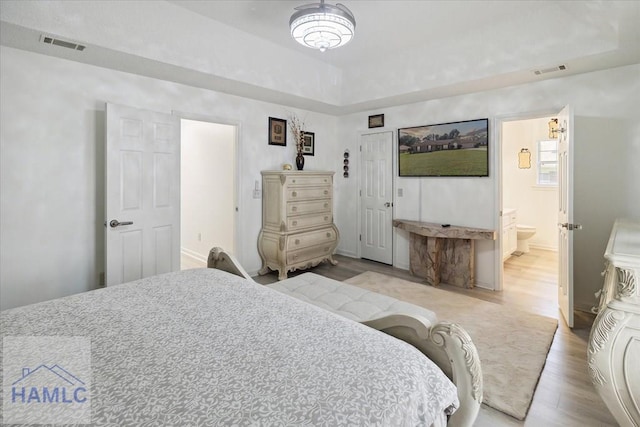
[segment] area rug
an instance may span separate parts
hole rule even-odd
[[[434,311],[439,319],[459,324],[468,332],[477,348],[481,362],[484,384],[484,394],[483,403],[520,420],[525,418],[530,406],[541,373],[558,324],[557,320],[455,293],[373,272],[366,272],[345,281],[347,283],[418,305]]]

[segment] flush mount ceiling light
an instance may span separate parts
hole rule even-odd
[[[355,33],[355,19],[351,11],[345,6],[341,4],[332,5],[326,4],[321,0],[322,2],[300,6],[295,8],[296,12],[290,17],[290,23],[291,35],[296,41],[305,46],[323,51],[342,46],[349,42],[353,37]]]

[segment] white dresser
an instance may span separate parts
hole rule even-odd
[[[587,357],[590,377],[597,391],[617,421],[622,426],[640,426],[640,221],[618,220],[614,225],[605,254],[606,266],[604,273],[605,279],[597,316],[590,334]]]
[[[332,258],[339,241],[339,232],[333,222],[333,172],[317,171],[263,171],[263,225],[259,235],[258,248],[263,264],[259,274],[265,274],[271,270],[279,270],[279,280],[286,279],[288,271],[309,268],[327,260],[334,265],[338,263]]]

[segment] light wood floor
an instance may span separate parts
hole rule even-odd
[[[522,310],[559,319],[559,325],[526,420],[522,422],[484,405],[475,425],[482,427],[513,426],[545,426],[580,427],[614,426],[618,425],[590,383],[587,370],[586,353],[589,331],[594,318],[590,313],[575,312],[575,326],[573,330],[568,328],[562,319],[557,307],[557,260],[555,252],[532,249],[530,253],[511,258],[505,262],[504,291],[497,292],[480,289],[464,289],[452,286],[442,285],[441,289],[460,293],[487,301],[510,306]],[[416,282],[421,282],[420,278],[412,277],[408,271],[375,262],[341,256],[335,256],[339,263],[336,267],[325,262],[309,271],[342,281],[366,271],[373,271]],[[266,284],[277,281],[277,274],[273,272],[264,276],[254,277],[259,283]],[[296,271],[289,276],[301,273]]]

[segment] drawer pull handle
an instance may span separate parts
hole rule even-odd
[[[328,203],[324,203],[324,208],[328,208],[329,204]]]
[[[296,239],[295,242],[296,245],[299,245],[300,244],[300,240],[298,239]]]
[[[295,206],[293,206],[292,209],[293,212],[296,212],[297,211],[297,207]]]
[[[324,195],[328,195],[329,191],[328,193],[328,190],[324,190]]]
[[[298,254],[294,254],[293,257],[294,261],[296,258],[297,260]]]
[[[292,197],[297,197],[297,192],[295,191],[292,192]]]
[[[328,221],[329,217],[327,216],[325,216],[324,219],[324,221]]]
[[[331,233],[329,232],[327,232],[326,235],[327,238],[331,238]]]
[[[297,226],[297,221],[293,221],[292,225],[293,223],[293,226]]]

